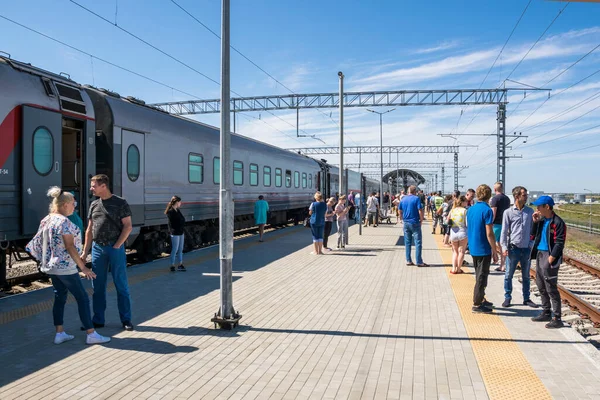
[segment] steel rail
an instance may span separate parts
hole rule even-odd
[[[564,256],[563,258],[564,262],[592,275],[595,276],[600,279],[600,268],[594,266],[573,258],[572,257]]]
[[[600,325],[600,310],[593,305],[578,296],[570,290],[560,284],[557,284],[557,287],[561,295],[561,299],[583,316],[589,318],[593,322],[594,326],[599,327]],[[535,269],[531,268],[530,271],[530,275],[534,280],[536,277],[536,273]]]

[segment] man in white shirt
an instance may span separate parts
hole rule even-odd
[[[378,217],[377,219],[378,205],[379,207],[378,201],[376,197],[376,193],[373,191],[367,200],[367,218],[365,222],[365,227],[372,223],[374,227],[377,227]]]

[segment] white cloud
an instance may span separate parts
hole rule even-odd
[[[460,43],[460,41],[456,40],[452,40],[450,41],[444,41],[433,47],[432,47],[421,49],[414,51],[415,54],[426,54],[438,52],[445,50],[447,50],[458,47]]]

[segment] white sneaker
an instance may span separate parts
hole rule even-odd
[[[111,339],[112,338],[103,336],[94,331],[93,333],[87,335],[86,342],[86,344],[99,344],[106,343],[111,341]]]
[[[63,331],[64,332],[56,333],[54,340],[54,344],[60,344],[67,341],[74,339],[74,335],[70,335]]]

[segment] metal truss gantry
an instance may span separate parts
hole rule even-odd
[[[380,152],[387,153],[459,153],[459,146],[375,146],[346,146],[344,149],[344,154],[368,154],[372,153],[379,154]],[[330,154],[339,154],[339,147],[325,146],[323,147],[299,148],[288,148],[287,150],[307,155]]]
[[[344,92],[344,107],[406,106],[459,105],[494,105],[507,103],[507,92],[511,89],[501,88],[495,89],[466,89],[444,90],[410,90],[390,91]],[[339,104],[339,93],[316,93],[314,94],[298,94],[258,96],[231,98],[231,112],[265,111],[269,110],[323,108],[337,108]],[[150,105],[172,114],[182,115],[220,113],[220,99],[210,99],[208,100],[192,100],[157,103]]]
[[[407,169],[416,168],[440,168],[444,166],[451,166],[451,164],[438,163],[416,162],[404,162],[402,163],[383,163],[383,168]],[[374,168],[380,168],[381,164],[379,163],[345,163],[344,166],[348,168],[363,168],[367,169]]]

